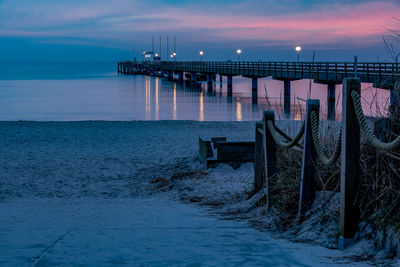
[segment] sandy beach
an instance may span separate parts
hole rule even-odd
[[[1,122],[0,159],[0,207],[5,212],[0,221],[1,265],[33,266],[61,264],[66,265],[97,263],[103,265],[126,264],[143,265],[166,264],[183,265],[188,263],[212,265],[224,262],[230,265],[256,265],[267,262],[279,266],[317,266],[323,263],[336,263],[331,259],[340,257],[340,252],[316,246],[297,244],[275,239],[265,232],[260,232],[245,222],[220,220],[217,211],[199,207],[184,200],[181,193],[156,191],[149,182],[155,179],[167,178],[176,173],[199,169],[199,164],[196,160],[199,137],[226,136],[230,140],[253,140],[254,122],[200,122],[184,121],[138,122]],[[218,203],[252,187],[252,164],[248,163],[236,170],[224,164],[210,171],[206,182],[193,180],[183,190],[206,192]]]

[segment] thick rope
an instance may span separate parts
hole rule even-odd
[[[274,123],[274,128],[278,134],[279,134],[289,142],[290,142],[294,139],[293,138],[289,136],[278,127]],[[301,150],[303,147],[303,140],[301,140],[297,143],[296,147],[297,145]],[[304,120],[301,127],[304,128],[303,130],[304,132],[305,122]]]
[[[283,137],[288,141],[289,141],[289,142],[293,140],[294,139],[289,136],[278,127],[275,125],[274,124],[274,128],[278,134],[279,134]]]
[[[352,97],[356,115],[361,129],[367,138],[370,143],[378,149],[388,151],[395,149],[400,143],[400,136],[397,136],[397,138],[391,142],[386,143],[379,140],[373,132],[369,126],[365,118],[362,108],[361,103],[361,99],[360,95],[357,91],[353,90],[351,93],[351,97]]]
[[[338,159],[341,152],[341,132],[340,130],[338,141],[335,148],[333,155],[329,158],[325,155],[323,146],[322,146],[319,135],[319,123],[317,117],[317,115],[315,111],[311,111],[311,130],[314,143],[317,154],[321,161],[324,165],[329,166],[335,163]]]
[[[298,143],[303,136],[305,127],[305,123],[303,123],[299,132],[290,142],[286,142],[282,141],[280,137],[279,137],[276,129],[274,126],[273,122],[270,120],[268,120],[267,124],[269,131],[275,142],[276,143],[280,146],[284,148],[291,148],[298,144]]]

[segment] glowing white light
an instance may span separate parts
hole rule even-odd
[[[239,55],[243,52],[242,51],[241,49],[237,49],[236,53]]]
[[[300,47],[302,46],[298,46],[294,49],[299,53],[300,52],[302,48]]]
[[[205,52],[201,51],[199,52],[200,56],[203,56],[205,54],[203,53]]]

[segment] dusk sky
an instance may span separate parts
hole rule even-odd
[[[296,60],[294,48],[297,44],[303,47],[301,58],[305,60],[311,60],[313,51],[316,50],[316,60],[352,60],[354,55],[358,55],[361,61],[382,60],[389,59],[383,45],[382,37],[387,36],[390,41],[391,29],[400,29],[400,22],[394,18],[400,14],[400,0],[361,1],[357,0],[295,0],[215,1],[135,0],[0,0],[0,61],[25,60],[90,60],[103,61],[131,59],[133,55],[132,48],[137,52],[151,49],[151,37],[155,36],[157,53],[159,45],[159,36],[162,35],[164,57],[166,49],[166,35],[170,36],[170,51],[172,51],[172,38],[176,35],[178,60],[197,60],[199,51],[204,50],[204,60],[220,60],[235,59],[235,51],[239,48],[243,50],[242,60]],[[394,45],[398,47],[399,41],[393,40]]]

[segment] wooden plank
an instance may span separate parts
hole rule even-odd
[[[211,142],[213,146],[214,149],[217,149],[218,148],[218,144],[224,142],[228,141],[227,140],[227,138],[225,137],[213,137],[215,138],[211,138]]]
[[[213,153],[210,141],[205,141],[201,138],[199,136],[199,148],[198,157],[201,162],[206,166],[207,164],[207,158],[212,157],[213,157]]]
[[[253,161],[254,159],[254,142],[225,142],[223,143],[218,143],[218,149],[217,156],[219,161],[224,162],[238,161],[240,162]]]
[[[358,205],[357,196],[360,172],[360,130],[351,96],[351,92],[355,90],[360,93],[360,80],[357,78],[346,78],[343,80],[342,105],[342,133],[341,156],[341,209],[339,235],[339,249],[343,250],[351,241],[358,227],[360,213]]]

